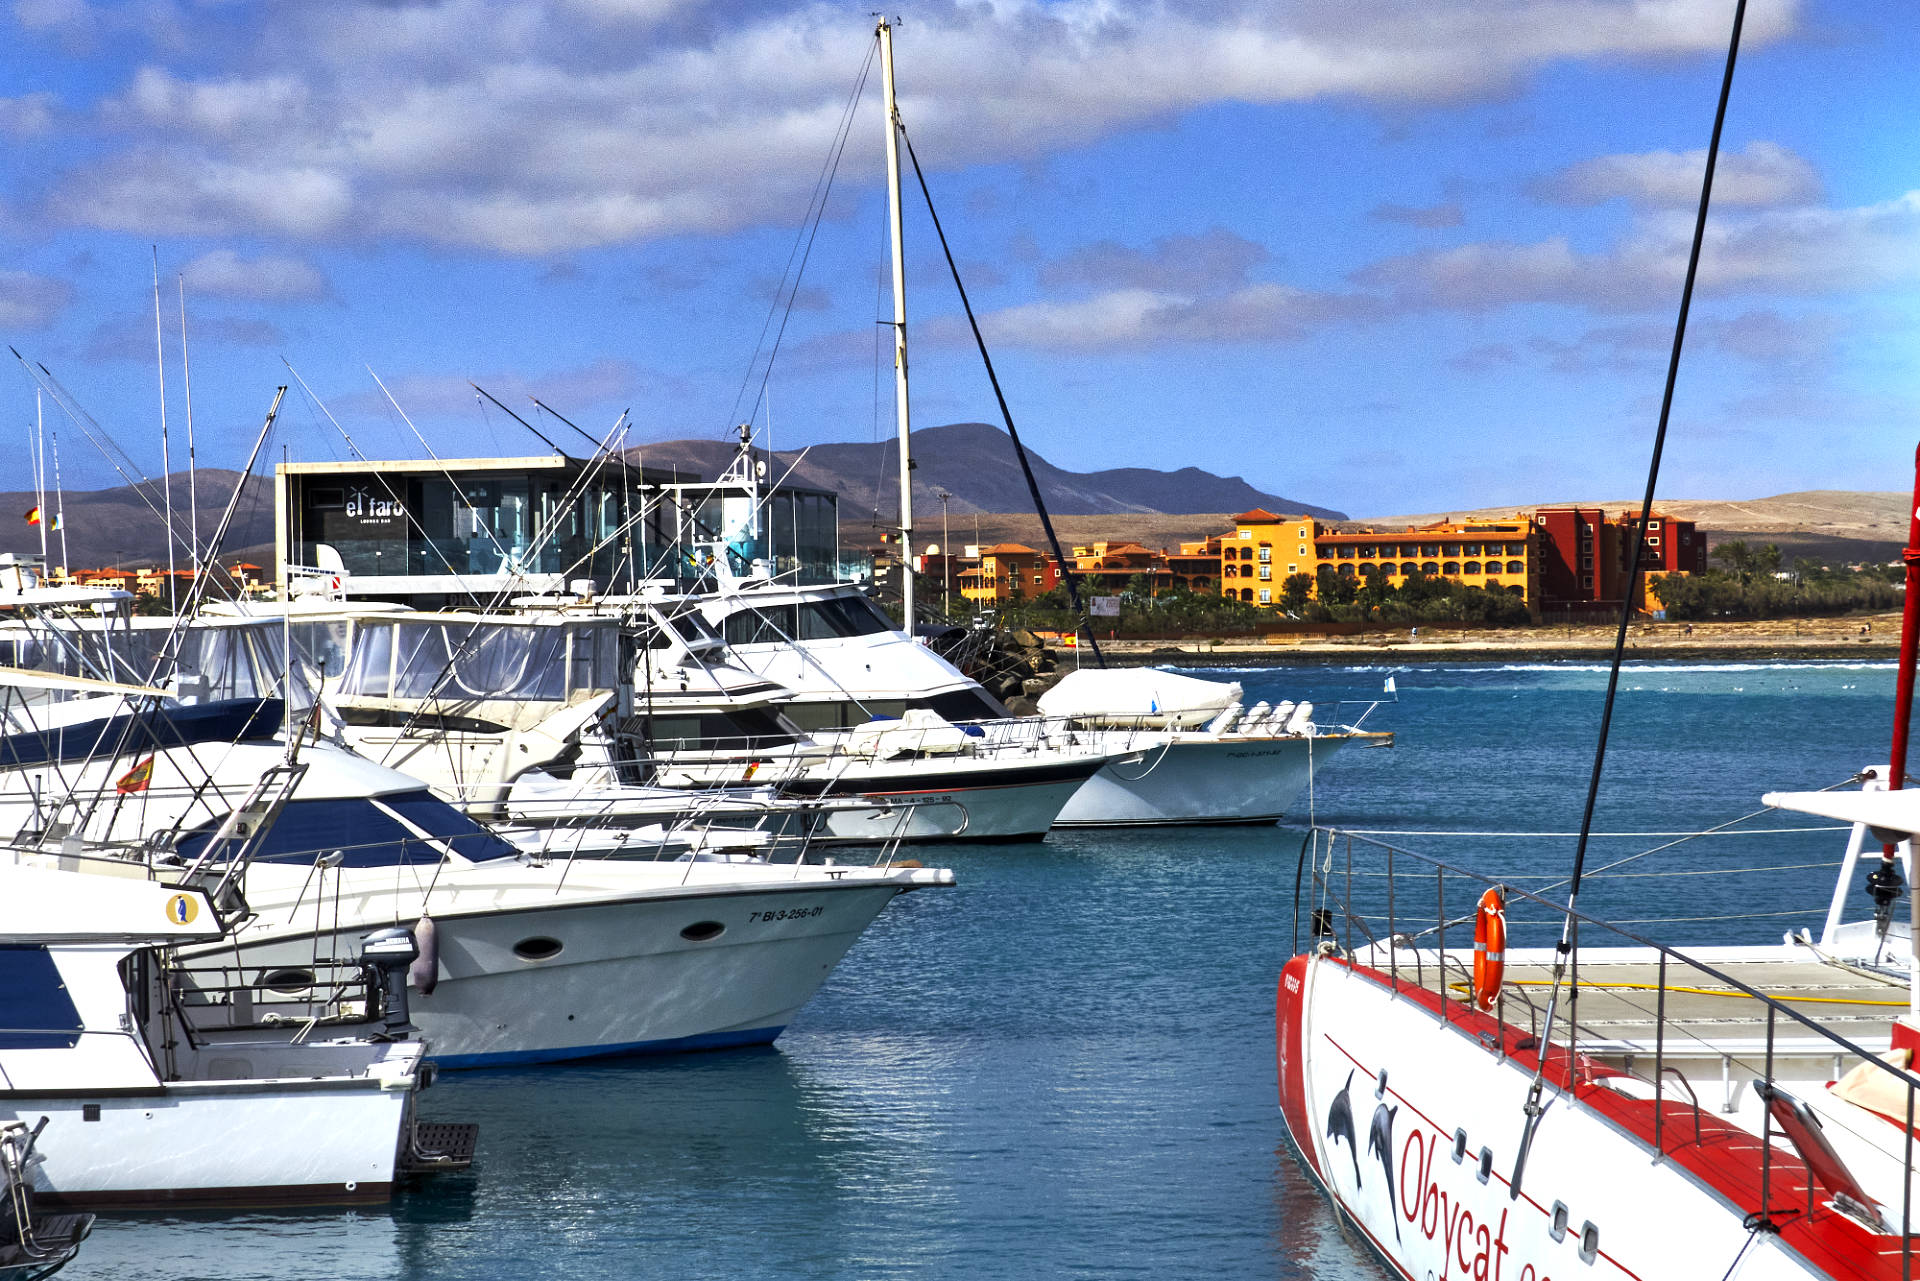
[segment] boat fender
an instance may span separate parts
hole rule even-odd
[[[1498,888],[1490,887],[1480,898],[1476,915],[1472,990],[1475,1007],[1483,1011],[1491,1010],[1500,993],[1504,974],[1504,957],[1507,931],[1503,897]]]
[[[430,916],[423,915],[411,929],[420,952],[409,968],[408,978],[411,986],[423,995],[430,995],[437,984],[438,974],[437,933],[435,924]]]

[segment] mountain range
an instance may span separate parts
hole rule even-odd
[[[1053,465],[1029,447],[1029,458],[1049,512],[1059,514],[1161,513],[1170,515],[1244,511],[1260,506],[1277,512],[1314,514],[1324,519],[1346,519],[1340,512],[1258,490],[1240,477],[1223,477],[1192,467],[1171,471],[1126,467],[1077,474]],[[948,514],[1031,512],[1033,505],[1009,435],[990,424],[971,422],[921,429],[912,433],[913,502],[917,526],[941,511],[940,491],[946,491]],[[769,455],[769,475],[796,485],[838,493],[842,522],[868,522],[875,513],[893,519],[898,509],[898,443],[890,439],[876,443],[822,444],[798,450],[781,450]],[[729,463],[736,448],[730,441],[679,440],[639,447],[630,456],[649,467],[688,469],[710,479]]]
[[[1240,478],[1225,478],[1191,467],[1171,472],[1132,467],[1077,474],[1055,466],[1030,450],[1030,459],[1050,511],[1061,515],[1234,513],[1257,507],[1342,519],[1338,512],[1258,490]],[[992,512],[1032,512],[1031,500],[1008,434],[985,423],[965,423],[917,430],[913,436],[915,525],[930,530],[942,513],[939,492],[947,492],[949,518]],[[64,497],[66,560],[61,560],[59,532],[48,532],[51,561],[81,567],[164,563],[164,488],[158,479],[108,489],[68,492]],[[871,528],[876,512],[885,524],[897,520],[897,446],[890,440],[871,444],[829,444],[765,454],[771,479],[839,494],[842,524]],[[273,552],[273,494],[270,479],[246,477],[227,545],[232,556],[266,565]],[[679,440],[629,450],[632,460],[653,470],[679,471],[686,479],[714,479],[732,460],[736,447],[725,441]],[[0,492],[0,551],[39,552],[40,531],[22,518],[36,501],[32,492]],[[202,469],[197,473],[201,536],[209,537],[241,476],[233,471]],[[175,514],[184,529],[188,489],[186,473],[177,473],[172,484]]]

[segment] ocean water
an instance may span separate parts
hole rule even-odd
[[[1041,844],[940,852],[959,874],[958,890],[909,894],[891,905],[775,1047],[551,1069],[450,1074],[421,1102],[425,1114],[483,1125],[475,1171],[424,1185],[381,1212],[104,1219],[67,1276],[78,1278],[849,1278],[1379,1278],[1385,1272],[1346,1234],[1293,1158],[1275,1104],[1272,1017],[1275,975],[1289,953],[1301,829],[1056,834]],[[1577,826],[1606,676],[1594,665],[1520,664],[1196,672],[1245,684],[1249,700],[1310,697],[1325,715],[1359,716],[1391,673],[1399,695],[1366,714],[1365,727],[1396,731],[1394,748],[1344,752],[1321,772],[1312,806],[1322,823],[1396,832],[1565,832]],[[1692,831],[1751,813],[1764,790],[1829,786],[1885,756],[1892,706],[1892,664],[1637,664],[1626,672],[1596,826],[1606,832]],[[1819,919],[1842,836],[1805,832],[1688,842],[1592,879],[1582,905],[1666,941],[1759,941]],[[1572,858],[1568,837],[1390,837],[1455,864],[1548,883]],[[1663,837],[1597,839],[1590,868],[1663,844]],[[1809,826],[1763,815],[1752,828]]]

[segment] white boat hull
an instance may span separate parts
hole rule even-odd
[[[489,883],[396,886],[393,869],[349,877],[335,926],[333,876],[296,911],[270,909],[252,886],[249,899],[263,918],[238,938],[243,965],[298,969],[319,955],[352,956],[367,930],[433,918],[438,977],[432,992],[414,992],[411,1012],[434,1061],[445,1067],[475,1067],[771,1043],[817,990],[846,951],[894,896],[918,885],[952,884],[950,872],[806,868],[800,877],[792,866],[666,863],[554,864],[544,868],[511,867]],[[563,873],[580,893],[571,899],[557,892]],[[601,883],[625,886],[623,891],[592,892]],[[323,921],[315,925],[315,899],[324,902]],[[432,869],[407,869],[407,881]]]
[[[59,1097],[0,1097],[0,1121],[18,1119],[30,1127],[50,1118],[35,1151],[46,1159],[36,1169],[35,1186],[47,1204],[79,1208],[160,1208],[173,1205],[266,1206],[379,1203],[391,1198],[400,1146],[410,1124],[412,1077],[391,1084],[365,1079],[347,1081],[247,1080],[172,1083],[145,1091],[74,1093]]]
[[[1293,810],[1307,793],[1314,771],[1348,742],[1346,736],[1216,737],[1200,733],[1171,732],[1160,735],[1161,744],[1142,747],[1135,755],[1108,763],[1065,804],[1055,824],[1068,827],[1273,823]],[[1134,733],[1130,737],[1143,741],[1149,735]]]
[[[1418,1278],[1503,1278],[1531,1281],[1576,1277],[1690,1280],[1736,1275],[1744,1280],[1898,1274],[1897,1245],[1890,1273],[1817,1268],[1776,1234],[1750,1232],[1741,1203],[1683,1168],[1684,1160],[1651,1161],[1646,1145],[1630,1136],[1608,1095],[1573,1104],[1551,1087],[1517,1196],[1510,1189],[1534,1062],[1522,1053],[1501,1060],[1472,1028],[1443,1022],[1427,994],[1394,994],[1376,978],[1325,957],[1298,957],[1284,969],[1278,999],[1278,1069],[1282,1107],[1289,1131],[1315,1178],[1399,1277]],[[1774,1196],[1776,1205],[1805,1204],[1804,1192],[1787,1189],[1784,1163]],[[1567,1206],[1567,1227],[1556,1240],[1553,1226],[1555,1205]],[[1588,1223],[1596,1228],[1590,1255],[1581,1244]],[[1456,1131],[1465,1134],[1465,1157],[1455,1159]],[[1480,1173],[1482,1149],[1491,1153],[1484,1179]],[[1454,1020],[1473,1018],[1454,1002]]]

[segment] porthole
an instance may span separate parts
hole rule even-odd
[[[544,961],[557,955],[562,951],[563,945],[559,940],[544,936],[537,936],[522,940],[514,945],[512,950],[516,956],[528,961]]]
[[[1455,1164],[1462,1163],[1468,1147],[1468,1138],[1464,1129],[1456,1129],[1453,1136],[1452,1159]]]
[[[1591,1264],[1597,1256],[1599,1235],[1597,1226],[1588,1220],[1582,1226],[1579,1242],[1579,1257],[1583,1262]]]
[[[1568,1207],[1563,1201],[1555,1201],[1552,1207],[1549,1230],[1552,1241],[1559,1242],[1565,1239],[1571,1214]]]
[[[316,980],[312,970],[297,968],[282,968],[265,973],[257,981],[258,987],[287,995],[295,995],[310,989]]]
[[[726,928],[724,924],[717,921],[708,920],[693,923],[679,931],[682,938],[694,942],[703,942],[719,937]]]
[[[1476,1177],[1480,1183],[1487,1183],[1491,1177],[1493,1162],[1493,1155],[1489,1147],[1484,1147],[1480,1150]]]

